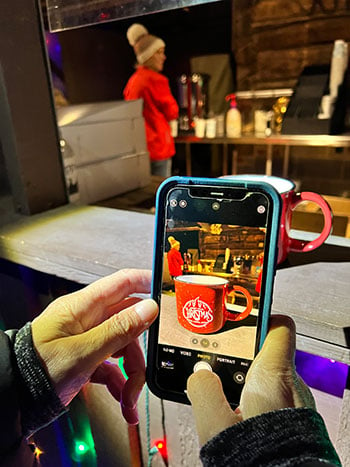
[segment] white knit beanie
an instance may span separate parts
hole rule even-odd
[[[148,31],[142,24],[135,23],[127,29],[127,38],[131,46],[133,46],[137,60],[138,64],[143,64],[157,52],[161,48],[165,47],[165,42],[161,39],[148,33]]]

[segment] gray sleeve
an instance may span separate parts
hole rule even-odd
[[[24,327],[19,330],[15,338],[14,349],[17,366],[21,382],[19,386],[19,403],[21,415],[23,434],[27,436],[42,427],[46,425],[66,411],[54,389],[53,385],[45,371],[33,345],[31,327],[31,323],[27,323]]]
[[[323,420],[317,412],[307,408],[294,409],[290,408],[264,414],[253,418],[248,419],[225,430],[212,439],[202,447],[200,454],[203,465],[219,467],[238,465],[249,467],[277,466],[281,467],[304,466],[341,466],[340,460],[330,440]]]

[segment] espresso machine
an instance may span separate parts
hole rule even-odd
[[[189,75],[183,74],[177,78],[178,99],[179,111],[179,130],[182,132],[192,132],[194,127],[194,122],[196,118],[206,118],[208,113],[209,106],[208,99],[208,89],[209,75],[193,73]]]

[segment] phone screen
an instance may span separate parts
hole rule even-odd
[[[155,372],[156,384],[164,393],[185,396],[187,380],[198,364],[216,372],[221,379],[226,396],[231,404],[238,404],[240,395],[248,369],[259,348],[264,288],[264,268],[269,246],[270,199],[264,192],[233,188],[229,189],[178,186],[167,192],[161,251],[162,273],[159,287],[160,309],[155,357]]]

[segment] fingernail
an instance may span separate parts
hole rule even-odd
[[[136,405],[133,407],[129,407],[125,406],[122,402],[121,407],[122,413],[124,417],[128,424],[132,425],[136,425],[139,423],[139,419],[137,410]]]
[[[155,301],[151,299],[146,299],[139,302],[135,305],[135,310],[145,324],[147,324],[151,321],[153,320],[156,315],[157,311],[157,305]]]

